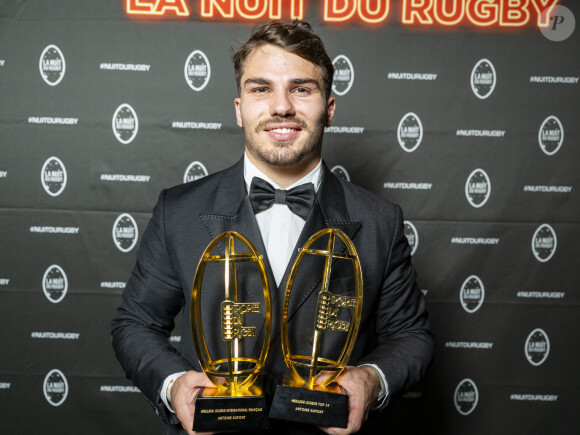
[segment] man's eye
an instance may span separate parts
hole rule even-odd
[[[260,88],[254,88],[252,91],[252,92],[257,93],[264,93],[268,91],[268,88],[262,87],[258,87]]]
[[[295,89],[295,92],[298,93],[308,93],[311,91],[307,88],[303,87],[299,87]]]

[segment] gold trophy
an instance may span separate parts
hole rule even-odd
[[[360,260],[353,243],[345,233],[337,229],[326,228],[313,235],[300,250],[289,276],[286,290],[281,322],[281,340],[285,362],[289,370],[289,375],[285,375],[281,385],[277,385],[269,416],[273,418],[310,423],[323,426],[346,427],[348,420],[348,395],[341,393],[340,387],[334,382],[348,362],[354,346],[361,318],[363,297],[363,281]],[[291,349],[288,312],[294,280],[305,255],[322,257],[322,283],[313,317],[313,335],[308,345],[303,338],[293,336],[294,340],[300,342],[301,349],[307,349],[309,354],[295,353]],[[343,288],[340,294],[333,294],[330,285],[333,263],[345,260],[351,263],[354,280],[354,288],[350,288],[346,294]],[[326,249],[312,249],[313,245],[327,235]],[[323,348],[327,351],[333,347],[335,357],[322,356]],[[323,381],[317,381],[317,375],[324,371],[329,376]],[[345,248],[343,252],[337,250],[337,237]],[[329,345],[324,343],[327,338],[333,338]],[[336,342],[344,344],[336,350]],[[336,337],[340,333],[344,337]]]
[[[266,401],[262,393],[260,373],[266,360],[269,344],[271,325],[271,307],[270,290],[262,258],[249,240],[237,232],[230,231],[221,234],[209,244],[199,260],[191,291],[190,315],[193,344],[201,367],[216,388],[205,388],[196,399],[193,429],[197,431],[246,430],[260,430],[268,427],[268,421]],[[211,267],[218,268],[211,271],[219,278],[223,280],[224,294],[222,303],[210,294],[204,298],[202,292],[203,279]],[[263,305],[255,300],[254,288],[238,288],[238,281],[241,277],[240,270],[243,266],[243,278],[252,278],[254,264],[260,277],[261,287],[259,294],[263,296],[264,312],[260,312]],[[257,334],[257,326],[246,326],[249,316],[260,319],[265,318],[261,334]],[[226,244],[223,254],[214,254],[214,250],[221,241]],[[236,246],[245,248],[247,252],[237,253]],[[204,334],[204,320],[209,325]],[[218,321],[222,326],[215,328]]]

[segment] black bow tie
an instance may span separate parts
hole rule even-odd
[[[293,188],[289,190],[284,190],[276,189],[266,181],[257,177],[253,177],[250,189],[249,198],[255,214],[271,207],[274,203],[279,204],[286,204],[293,213],[306,220],[309,214],[313,204],[315,196],[314,186],[311,182]]]

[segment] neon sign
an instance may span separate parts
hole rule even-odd
[[[189,10],[184,0],[126,0],[126,13],[133,15],[154,15],[161,16],[169,13],[173,13],[179,16],[190,16]]]
[[[501,27],[520,27],[528,24],[534,12],[537,16],[537,26],[542,27],[548,27],[551,10],[556,6],[558,0],[403,0],[402,22],[406,24],[415,24],[430,25],[435,23],[446,26],[452,26],[466,20],[477,26],[488,26],[497,25]]]
[[[522,27],[528,25],[533,18],[539,27],[548,27],[550,23],[550,15],[559,0],[402,0],[400,22],[406,25],[439,26],[455,26],[461,24],[469,24],[481,27],[495,26],[500,27]],[[304,0],[197,0],[201,17],[208,19],[227,19],[250,20],[269,19],[273,20],[290,19],[304,19]],[[328,22],[346,22],[356,19],[371,24],[385,23],[389,15],[392,0],[323,0],[323,21]],[[126,0],[126,13],[132,15],[167,16],[190,17],[188,3],[196,0]]]
[[[255,19],[263,19],[278,20],[283,19],[282,12],[285,5],[289,11],[288,18],[302,20],[304,17],[304,0],[294,0],[286,1],[283,7],[282,0],[201,0],[201,16],[207,18],[241,18],[250,20]]]

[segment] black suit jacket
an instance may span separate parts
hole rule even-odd
[[[189,316],[191,286],[198,260],[211,240],[225,231],[236,231],[247,237],[264,256],[269,282],[275,283],[259,230],[249,201],[243,177],[243,159],[233,167],[193,182],[163,191],[160,195],[151,219],[141,241],[136,264],[123,295],[123,300],[112,323],[113,347],[127,375],[144,394],[167,425],[168,434],[178,430],[176,415],[168,411],[160,399],[160,390],[165,378],[173,373],[200,368],[192,343]],[[416,275],[411,263],[410,248],[404,235],[401,209],[346,181],[339,179],[324,166],[323,178],[315,203],[297,243],[299,248],[318,230],[329,227],[341,229],[352,239],[359,254],[363,272],[364,296],[361,326],[349,364],[374,363],[385,373],[391,396],[401,394],[421,378],[432,358],[433,338],[430,332],[422,294],[416,283]],[[308,338],[312,333],[312,315],[320,288],[321,272],[303,273],[295,279],[289,313],[289,329],[293,335]],[[295,249],[279,289],[272,288],[273,318],[270,349],[265,371],[266,375],[288,372],[282,357],[279,331],[284,289],[289,272],[297,253]],[[352,285],[352,267],[335,266],[330,289],[334,294]],[[174,326],[174,318],[183,309],[180,353],[167,340]],[[216,292],[204,291],[209,304],[223,301],[223,284],[216,283]],[[259,281],[239,283],[243,291],[256,292],[250,299],[259,300],[261,296]]]

